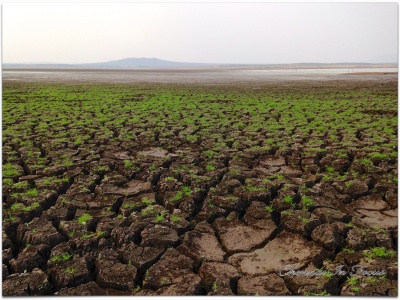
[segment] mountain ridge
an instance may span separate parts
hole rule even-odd
[[[201,63],[179,62],[163,60],[158,58],[150,58],[142,57],[140,58],[132,57],[130,58],[126,58],[104,62],[92,63],[69,64],[61,63],[3,63],[3,69],[21,69],[25,68],[32,69],[36,68],[43,69],[61,68],[62,69],[140,69],[163,68],[182,68],[205,67],[213,67],[224,66],[228,67],[237,66],[309,66],[314,66],[321,65],[319,66],[350,65],[365,65],[367,66],[375,64],[393,65],[398,63],[397,62],[389,63],[378,63],[376,62],[372,63],[356,62],[348,63],[350,62],[334,63],[288,63],[266,64],[235,64],[213,63]]]
[[[140,68],[159,68],[194,67],[219,66],[222,64],[203,63],[199,63],[177,62],[164,60],[156,58],[140,58],[132,57],[130,58],[126,58],[104,62],[92,63],[67,64],[63,63],[4,63],[3,68],[37,67],[75,68],[115,68],[119,69]]]

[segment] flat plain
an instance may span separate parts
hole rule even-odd
[[[398,168],[398,89],[397,74],[388,73],[320,74],[264,74],[215,70],[209,71],[111,71],[3,72],[3,173],[2,181],[3,203],[3,295],[279,295],[397,296]],[[291,269],[322,273],[312,276],[289,273]]]

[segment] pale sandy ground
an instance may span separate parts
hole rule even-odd
[[[397,68],[360,68],[349,66],[341,68],[303,68],[299,69],[286,67],[272,69],[269,67],[223,67],[180,69],[147,69],[125,70],[35,70],[3,70],[2,75],[2,81],[45,82],[58,82],[75,83],[84,82],[107,83],[170,83],[193,84],[219,84],[252,82],[253,83],[260,82],[305,81],[314,80],[327,81],[331,80],[360,81],[392,81],[398,79]]]

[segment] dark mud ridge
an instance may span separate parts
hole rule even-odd
[[[133,140],[125,140],[119,137],[118,129],[111,128],[111,137],[99,137],[95,135],[81,143],[57,142],[57,138],[39,139],[41,130],[33,125],[29,133],[34,147],[29,152],[24,144],[6,135],[3,144],[3,295],[23,296],[30,295],[141,295],[372,295],[397,295],[397,184],[382,175],[397,174],[397,157],[375,155],[368,168],[357,158],[364,158],[371,141],[365,130],[354,131],[353,141],[359,152],[350,150],[339,158],[335,153],[346,139],[332,140],[322,134],[289,134],[294,140],[285,148],[271,146],[268,150],[251,148],[255,142],[261,144],[268,136],[268,128],[253,132],[230,124],[214,129],[227,139],[223,150],[211,151],[220,140],[208,132],[200,139],[183,138],[180,132],[191,130],[191,136],[198,134],[202,128],[164,124],[169,134],[151,131],[151,125],[144,124],[130,129],[134,134]],[[295,274],[294,270],[315,272],[319,270],[330,271],[312,276]],[[68,157],[71,163],[58,164],[59,157]],[[33,158],[45,158],[41,167]],[[76,128],[84,132],[89,130],[82,126]],[[230,105],[230,101],[215,105]],[[339,129],[336,134],[344,138]]]

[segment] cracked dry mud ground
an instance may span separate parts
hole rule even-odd
[[[20,83],[4,81],[3,90],[3,295],[327,295],[397,295],[397,82],[303,82],[202,86],[198,85],[98,84]],[[332,270],[340,266],[347,275],[303,276],[279,276],[279,269],[288,265],[302,271],[319,269]],[[384,270],[385,276],[349,276],[352,266],[367,265],[369,270]]]

